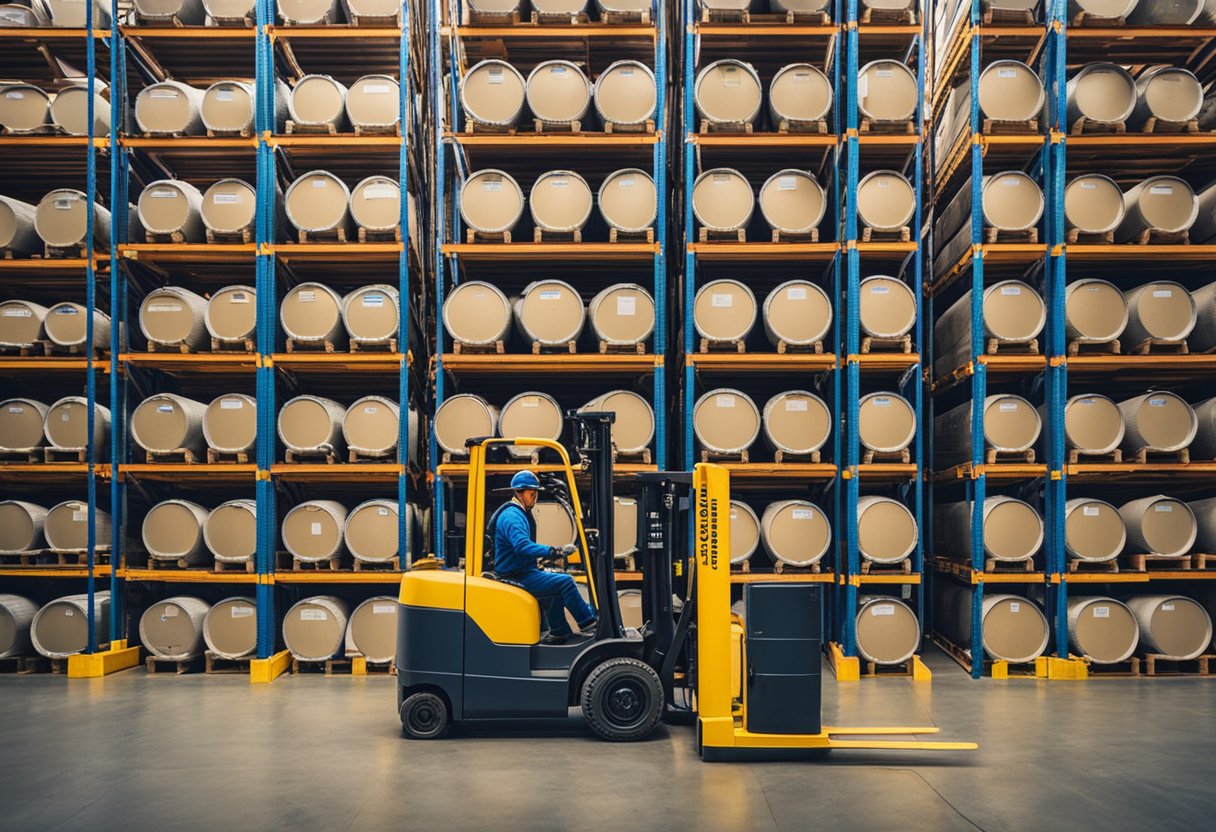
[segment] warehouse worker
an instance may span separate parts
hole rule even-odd
[[[557,548],[536,543],[537,525],[531,511],[538,499],[540,483],[534,472],[525,469],[516,473],[511,480],[512,499],[496,510],[489,523],[492,530],[495,561],[494,571],[498,576],[521,586],[536,597],[545,611],[549,632],[542,641],[543,644],[564,644],[572,633],[562,608],[569,610],[580,629],[580,635],[594,635],[596,623],[596,612],[581,596],[573,579],[569,574],[545,571],[538,567],[537,560],[573,555],[578,549],[573,543]]]

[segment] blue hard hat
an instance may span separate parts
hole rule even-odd
[[[530,470],[525,469],[517,472],[512,478],[510,484],[510,488],[516,491],[529,489],[536,490],[540,489],[540,483],[535,473]]]

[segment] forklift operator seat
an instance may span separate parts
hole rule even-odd
[[[468,615],[491,641],[500,644],[529,645],[539,643],[541,631],[541,610],[536,598],[517,584],[490,573],[484,573],[479,577],[470,576],[466,579],[465,594],[465,604]]]

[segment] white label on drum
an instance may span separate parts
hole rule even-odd
[[[895,613],[895,606],[892,604],[877,604],[870,607],[870,614],[873,616],[893,616]]]
[[[1013,412],[1019,409],[1019,405],[1017,402],[1000,402],[998,405],[999,412]]]
[[[717,173],[712,175],[712,181],[714,185],[726,184],[730,182],[732,178],[730,174],[721,173]]]
[[[793,74],[794,81],[797,83],[806,83],[810,81],[811,75],[809,71],[795,71]]]
[[[88,518],[88,513],[86,509],[82,511],[74,511],[72,514],[72,520],[75,522],[86,522]]]
[[[180,614],[177,606],[167,605],[162,609],[162,619],[169,617],[176,617]]]
[[[216,100],[222,102],[230,102],[234,100],[234,89],[216,89]]]
[[[365,307],[382,307],[384,304],[384,296],[379,294],[365,294],[362,298],[362,305]]]
[[[1008,68],[1010,69],[999,68],[997,74],[998,78],[1014,78],[1018,75],[1016,69]]]
[[[322,523],[310,523],[310,532],[312,536],[318,536],[322,534]]]
[[[1020,602],[1010,602],[1009,607],[1009,611],[1012,613],[1020,613]]]
[[[368,406],[363,409],[363,413],[371,415],[379,413],[379,408],[375,406]]]
[[[737,87],[741,86],[741,74],[736,66],[725,66],[723,69],[723,81],[724,87]]]
[[[1158,185],[1154,186],[1150,186],[1150,194],[1157,195],[1171,195],[1173,192],[1173,186],[1167,185]]]
[[[1096,183],[1094,182],[1084,180],[1079,183],[1079,187],[1087,190],[1096,188]]]
[[[16,317],[27,318],[32,316],[32,312],[27,308],[18,308],[10,307],[3,310],[2,317]]]
[[[165,188],[163,189],[156,189],[151,192],[150,196],[153,198],[173,198],[179,194],[175,189]]]
[[[1093,618],[1110,618],[1110,607],[1106,606],[1097,606],[1093,608]]]
[[[892,400],[890,397],[882,396],[877,396],[870,400],[875,407],[887,407],[892,404]]]
[[[296,293],[297,299],[301,302],[314,302],[316,299],[316,292],[312,290],[302,290]]]
[[[255,613],[255,608],[246,606],[232,606],[230,617],[234,619],[239,618],[252,617]]]
[[[176,90],[168,89],[154,89],[150,91],[150,97],[154,99],[176,100],[179,96],[179,94]]]
[[[715,406],[719,408],[734,408],[736,400],[735,396],[727,394],[725,395],[719,395],[715,396]]]
[[[147,308],[149,312],[180,312],[183,308],[180,303],[152,303]]]
[[[796,190],[797,185],[795,176],[781,176],[778,180],[778,190]]]
[[[315,178],[311,180],[311,187],[315,189],[325,188],[328,183],[328,180],[321,178]]]
[[[631,176],[621,176],[616,180],[620,188],[621,187],[634,187],[635,183],[635,177]]]
[[[885,189],[889,189],[891,185],[891,181],[886,178],[881,178],[874,181],[875,186],[879,188]]]
[[[810,520],[814,519],[815,512],[811,509],[796,509],[791,510],[793,520]]]
[[[71,412],[63,412],[61,416],[61,421],[65,422],[69,422],[71,419]],[[66,406],[64,410],[67,410]]]
[[[792,287],[787,289],[786,295],[788,300],[800,301],[807,299],[807,291],[805,287]]]
[[[314,610],[306,609],[300,611],[300,620],[305,621],[328,621],[328,615],[326,611],[322,610]]]
[[[549,182],[552,187],[564,187],[568,186],[569,182],[566,178],[562,177],[551,177]]]
[[[536,396],[529,396],[522,399],[521,404],[522,407],[531,408],[538,408],[540,405],[540,397]]]
[[[1000,290],[1000,295],[1019,296],[1022,292],[1021,287],[1015,286],[1002,286]]]
[[[561,298],[561,290],[543,290],[538,293],[541,300],[557,300]]]
[[[711,296],[711,306],[717,308],[725,308],[733,306],[733,296],[729,294],[721,294],[713,293]]]
[[[237,204],[239,201],[239,195],[234,193],[220,193],[218,192],[213,194],[213,204]]]
[[[871,294],[882,295],[889,294],[890,290],[890,287],[885,285],[872,285],[869,290]]]
[[[390,511],[386,508],[377,508],[377,516],[388,516]]]
[[[1168,513],[1173,511],[1173,505],[1169,503],[1158,503],[1154,505],[1154,512],[1164,512]]]
[[[1168,289],[1162,290],[1152,290],[1152,298],[1168,298],[1172,297],[1172,290]]]
[[[1021,180],[1020,177],[1012,176],[1001,177],[1000,184],[1004,186],[1017,186],[1021,184]]]
[[[1160,610],[1167,612],[1171,612],[1175,610],[1175,605],[1171,603],[1166,603],[1161,606]]]
[[[787,412],[804,412],[808,411],[808,401],[804,399],[791,399],[793,398],[785,400],[785,408]]]
[[[399,191],[396,187],[387,185],[378,185],[374,186],[370,186],[364,189],[363,193],[364,199],[391,199],[399,197]]]
[[[616,298],[616,314],[622,316],[634,316],[636,313],[636,297],[630,296],[622,296]]]
[[[395,612],[396,608],[394,604],[383,603],[379,604],[372,604],[372,610],[373,614],[391,614]]]
[[[24,93],[20,92],[13,91],[5,92],[5,98],[13,100],[21,100],[25,97]],[[8,19],[16,19],[11,17],[5,16]]]
[[[243,408],[244,404],[243,400],[238,398],[226,398],[221,400],[220,405],[221,409],[239,409]]]
[[[550,67],[550,74],[557,75],[562,75],[566,74],[567,70],[566,66],[558,65]]]
[[[70,198],[57,198],[54,202],[55,209],[60,210],[70,210],[76,199],[72,197]]]
[[[891,70],[877,69],[875,71],[876,76],[882,78],[886,78],[893,77],[895,71]]]
[[[64,616],[67,617],[74,617],[74,615],[75,611],[71,609],[65,609],[64,612]]]
[[[25,409],[21,406],[11,406],[7,409],[9,413],[19,415],[24,413]]]
[[[502,190],[502,182],[498,179],[485,179],[482,184],[483,191],[490,192],[498,192]]]
[[[1096,506],[1083,506],[1082,508],[1083,516],[1100,516],[1100,507]]]
[[[1080,400],[1080,404],[1091,406],[1096,404],[1098,400],[1094,398],[1087,398]]]
[[[1147,401],[1150,407],[1161,407],[1166,405],[1167,400],[1163,398],[1151,398]]]
[[[504,79],[504,70],[500,67],[491,67],[487,69],[488,83],[495,85],[499,85],[503,83]]]
[[[229,295],[229,303],[236,304],[247,304],[250,302],[247,294],[242,292],[237,292]]]
[[[379,84],[367,83],[362,88],[363,91],[369,94],[387,94],[391,92],[392,88],[390,85],[384,84]]]
[[[163,404],[157,406],[157,412],[162,413],[174,413],[174,407],[170,404]]]

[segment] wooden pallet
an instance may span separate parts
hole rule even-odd
[[[235,659],[231,659],[219,656],[210,651],[206,651],[204,655],[205,663],[204,669],[206,674],[249,674],[252,661],[257,659],[253,656]]]
[[[822,119],[814,120],[805,120],[780,118],[777,122],[777,134],[806,134],[825,135],[829,132],[826,120]]]
[[[861,564],[861,575],[911,575],[911,557],[907,557],[898,563],[878,563],[864,559]]]
[[[204,562],[193,562],[184,558],[159,558],[148,555],[148,568],[155,569],[187,571],[196,571],[202,573],[208,571]]]
[[[822,570],[822,564],[817,562],[808,566],[793,566],[779,561],[774,566],[774,573],[780,575],[791,574],[789,575],[806,574],[821,574]]]
[[[1115,339],[1108,341],[1094,341],[1086,339],[1076,339],[1068,342],[1067,349],[1067,355],[1071,357],[1086,354],[1098,354],[1121,355],[1121,343],[1119,339]]]
[[[585,25],[590,22],[589,15],[585,12],[580,12],[569,14],[542,14],[534,10],[531,12],[531,24],[538,26],[551,25],[570,26]]]
[[[984,242],[990,244],[1006,243],[1025,244],[1038,244],[1038,228],[1033,228],[1018,230],[1011,230],[987,227],[984,230]]]
[[[180,448],[172,451],[157,451],[145,450],[145,463],[150,464],[192,464],[201,463],[201,459],[196,456],[196,452],[187,448]]]
[[[732,352],[742,354],[746,352],[746,348],[745,341],[741,339],[725,340],[712,339],[701,337],[699,347],[699,353],[706,354],[713,352]]]
[[[994,678],[1045,678],[1045,668],[1039,660],[1017,663],[1000,660],[993,660],[985,656],[982,662],[982,675]],[[955,661],[969,674],[972,668],[970,650],[954,644],[950,639],[935,631],[930,634],[930,640]],[[994,673],[997,668],[1003,669]]]
[[[910,658],[904,662],[893,664],[879,664],[865,659],[859,656],[860,675],[864,677],[910,677],[914,675],[917,657]]]
[[[654,228],[648,228],[642,231],[634,232],[613,228],[609,230],[609,244],[641,243],[654,244]]]
[[[0,355],[12,355],[22,357],[40,357],[44,356],[47,342],[42,340],[36,340],[27,344],[17,345],[9,345],[11,344],[0,345]]]
[[[317,353],[332,354],[339,351],[337,342],[326,339],[318,339],[300,340],[287,338],[285,342],[287,353]]]
[[[453,353],[457,355],[491,355],[496,354],[500,355],[505,354],[505,346],[502,340],[497,340],[491,344],[462,344],[459,342],[453,342]]]
[[[213,569],[215,573],[236,573],[251,574],[256,571],[256,563],[251,557],[249,560],[238,562],[231,562],[218,560],[214,561]]]
[[[397,458],[395,446],[392,450],[386,452],[378,453],[359,451],[352,449],[348,449],[348,456],[349,462],[353,464],[362,463],[372,464],[395,463]]]
[[[355,557],[353,563],[353,571],[357,573],[362,572],[395,572],[400,570],[400,563],[396,557],[387,561],[364,561]]]
[[[1002,451],[994,449],[986,449],[985,454],[985,460],[986,464],[991,465],[1003,463],[1012,463],[1033,464],[1035,460],[1035,450],[1032,448],[1024,451]]]
[[[1068,573],[1073,574],[1119,574],[1118,558],[1097,562],[1073,558],[1068,561]]]
[[[243,138],[248,139],[253,137],[253,128],[247,127],[236,130],[229,130],[206,128],[206,136],[209,138]],[[232,23],[228,23],[223,19],[211,17],[211,21],[218,27],[231,26],[240,26],[244,28],[251,28],[250,24],[246,22],[249,18],[242,18]]]
[[[1185,340],[1180,341],[1156,339],[1147,339],[1137,344],[1130,349],[1128,355],[1158,355],[1162,354],[1175,355],[1189,355],[1189,347]]]
[[[982,123],[982,133],[986,135],[1039,135],[1039,119],[1013,120],[1005,120],[985,118]]]
[[[1086,663],[1089,677],[1096,678],[1139,677],[1141,673],[1141,660],[1134,656],[1124,661],[1115,663],[1097,663],[1087,656],[1082,656],[1082,660]]]
[[[394,337],[383,340],[376,341],[351,339],[349,342],[349,349],[352,354],[365,354],[369,353],[384,354],[397,354],[398,340]]]
[[[1201,553],[1191,555],[1192,563],[1192,569],[1199,571],[1216,569],[1216,554],[1207,554]]]
[[[641,355],[645,354],[646,348],[646,342],[640,342],[633,344],[622,344],[610,343],[603,341],[599,341],[598,345],[600,354],[632,354]]]
[[[145,238],[147,243],[165,245],[183,244],[191,242],[182,231],[176,230],[166,233],[161,233],[145,230]]]
[[[647,465],[651,464],[652,460],[651,452],[650,448],[644,448],[639,451],[631,452],[620,451],[614,447],[612,456],[614,464],[621,462],[628,461]]]
[[[572,355],[577,353],[577,342],[573,340],[557,344],[543,344],[534,340],[531,345],[531,355],[552,354],[568,354]]]
[[[539,119],[533,119],[534,132],[539,135],[547,133],[559,133],[580,134],[582,131],[582,122],[579,120],[574,120],[558,122],[546,121]]]
[[[346,228],[341,225],[331,230],[315,231],[298,230],[297,240],[302,245],[323,243],[336,244],[346,244],[352,242],[347,236]]]
[[[36,448],[23,450],[11,449],[0,449],[0,462],[23,464],[39,464],[44,462],[43,448]]]
[[[985,354],[990,355],[1008,355],[1012,354],[1023,355],[1036,355],[1040,354],[1038,338],[1027,341],[1009,341],[997,338],[988,338],[985,344]]]
[[[176,660],[166,659],[154,656],[148,656],[145,660],[146,672],[150,674],[172,672],[177,676],[200,671],[205,665],[202,655],[185,660]]]
[[[306,451],[287,449],[285,452],[285,461],[290,464],[301,463],[321,463],[329,465],[338,464],[338,459],[336,453],[332,451]]]
[[[774,453],[774,462],[779,465],[785,464],[804,463],[819,464],[821,461],[821,452],[817,450],[815,451],[803,453],[795,452],[789,452],[778,448]]]
[[[480,243],[501,244],[510,244],[512,241],[512,236],[510,231],[494,232],[484,232],[470,228],[466,230],[466,242],[470,244]]]
[[[207,464],[251,464],[251,454],[247,451],[225,452],[210,447],[207,451]]]
[[[698,240],[700,243],[719,242],[725,242],[746,243],[746,228],[741,228],[729,231],[712,229],[704,227],[698,227]]]
[[[1192,676],[1209,677],[1216,668],[1216,655],[1206,654],[1190,660],[1184,660],[1173,658],[1159,654],[1147,654],[1142,657],[1144,675],[1152,677],[1175,676]]]
[[[1069,133],[1074,136],[1099,134],[1114,135],[1124,135],[1127,131],[1125,122],[1096,122],[1081,116],[1071,127]]]
[[[324,660],[307,660],[299,659],[293,656],[291,664],[291,674],[296,675],[304,673],[322,673],[327,676],[340,675],[351,675],[351,660],[344,658],[332,658]]]
[[[467,118],[462,132],[467,135],[483,134],[504,135],[513,136],[519,134],[517,128],[513,125],[491,124],[479,122]]]
[[[254,231],[251,227],[235,232],[220,232],[209,229],[206,230],[206,239],[208,244],[231,244],[229,243],[248,245],[254,243]]]
[[[1022,561],[1003,561],[992,558],[987,558],[984,563],[984,573],[989,574],[1029,574],[1035,571],[1034,558],[1029,558]]]
[[[309,124],[296,122],[288,119],[285,124],[285,135],[292,135],[303,134],[338,135],[336,125],[332,123],[316,124]]]
[[[17,672],[22,675],[31,674],[43,674],[66,675],[68,668],[68,658],[50,658],[43,656],[29,656],[22,659],[21,667]]]
[[[1144,554],[1132,554],[1127,556],[1127,571],[1144,573],[1161,570],[1174,571],[1192,571],[1192,559],[1190,555],[1176,556],[1164,556]]]
[[[1087,26],[1092,27],[1120,27],[1126,25],[1126,18],[1122,17],[1106,17],[1098,16],[1085,12],[1078,12],[1068,24],[1070,26],[1083,27]]]
[[[88,565],[88,551],[56,551],[50,550],[46,553],[55,559],[55,562],[46,565],[65,567],[84,567]],[[98,547],[94,551],[94,565],[106,565],[111,563],[111,553]]]
[[[149,341],[147,347],[147,353],[176,354],[194,354],[195,352],[188,343],[166,344],[153,341]]]
[[[889,352],[905,354],[912,354],[912,335],[903,335],[905,336],[890,337],[864,336],[861,340],[861,354],[869,354],[883,352]]]
[[[49,554],[46,550],[32,550],[23,552],[0,552],[0,565],[25,567],[50,566],[42,560]]]
[[[109,360],[109,351],[101,347],[91,351],[82,345],[61,345],[47,340],[43,345],[43,353],[45,357],[65,356],[80,357],[87,357],[92,351],[95,361],[100,363]]]
[[[9,657],[0,658],[0,674],[16,674],[21,672],[24,657],[13,656]]]
[[[821,355],[824,353],[823,342],[820,340],[807,344],[794,344],[778,339],[776,347],[777,354],[781,355],[792,354],[808,354]]]
[[[707,449],[702,449],[700,454],[702,463],[717,462],[747,464],[749,461],[749,453],[746,449],[736,452],[727,453],[711,451]]]
[[[699,134],[713,134],[717,133],[726,134],[742,134],[747,135],[754,133],[754,128],[752,123],[743,121],[735,122],[713,121],[706,119],[701,119],[699,125]]]
[[[1066,233],[1066,243],[1073,244],[1098,244],[1109,245],[1114,244],[1114,231],[1100,232],[1085,232],[1076,228],[1071,228]]]
[[[893,25],[916,25],[915,11],[911,8],[899,9],[888,9],[868,8],[859,16],[859,24],[870,24],[883,23]]]
[[[466,5],[462,5],[462,25],[467,26],[475,24],[492,25],[518,26],[520,22],[520,13],[518,8],[510,12],[478,12]]]
[[[878,229],[867,226],[862,229],[860,242],[864,243],[879,242],[887,242],[906,243],[911,241],[910,227],[905,226],[894,229]]]
[[[1128,461],[1137,464],[1161,463],[1186,465],[1190,463],[1190,455],[1188,447],[1174,451],[1159,451],[1148,449],[1140,449],[1133,454]]]
[[[394,659],[386,662],[373,662],[360,655],[352,655],[348,657],[351,663],[351,676],[397,676],[397,670]]]
[[[604,123],[604,132],[609,135],[620,134],[633,134],[652,135],[657,131],[654,119],[648,119],[644,121],[636,123],[619,123],[608,121]]]
[[[878,462],[883,462],[903,464],[910,464],[910,449],[906,448],[893,452],[885,452],[866,449],[862,455],[862,464],[872,464]]]
[[[901,121],[878,121],[865,116],[860,122],[859,129],[859,134],[890,135],[916,135],[916,124],[913,120]]]
[[[819,232],[818,228],[813,228],[806,232],[791,232],[778,229],[772,229],[771,238],[771,242],[775,244],[781,243],[792,244],[819,243]]]
[[[341,557],[335,557],[327,560],[309,561],[302,561],[293,557],[291,562],[293,572],[336,572],[341,571]]]
[[[76,245],[77,246],[59,247],[44,245],[44,258],[49,260],[60,259],[88,259],[88,250],[86,246]]]
[[[1167,232],[1150,228],[1142,231],[1128,242],[1133,245],[1190,245],[1189,230],[1176,232]]]
[[[256,348],[253,339],[245,339],[225,340],[212,338],[210,342],[211,344],[211,352],[215,353],[236,354],[252,354],[256,352]]]
[[[1196,134],[1200,132],[1197,119],[1179,122],[1161,120],[1154,116],[1150,116],[1140,131],[1145,134]]]
[[[403,242],[400,227],[396,226],[386,229],[369,229],[361,226],[357,230],[357,242],[362,243],[386,242],[399,244]],[[369,128],[356,128],[356,133],[362,135],[389,135],[390,133],[387,129],[377,132]]]

